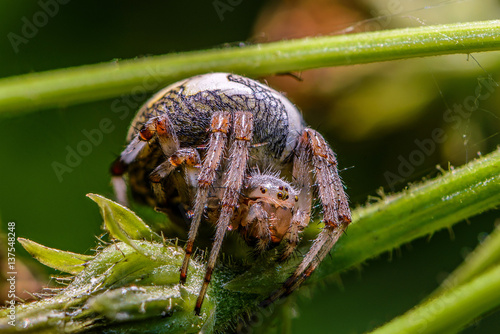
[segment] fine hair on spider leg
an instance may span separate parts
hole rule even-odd
[[[198,190],[195,197],[194,206],[194,211],[188,236],[188,240],[185,249],[185,255],[180,272],[180,281],[183,285],[186,281],[189,262],[193,249],[194,242],[205,208],[210,188],[213,184],[217,176],[217,170],[221,162],[227,141],[227,136],[229,129],[229,125],[231,121],[231,113],[220,111],[213,114],[211,122],[211,131],[208,148],[202,166],[198,180]]]
[[[286,235],[285,236],[285,246],[279,257],[279,261],[285,261],[295,250],[300,240],[299,235],[305,227],[309,224],[311,212],[312,198],[312,188],[311,190],[312,180],[311,173],[309,173],[309,169],[308,162],[310,158],[310,153],[306,148],[306,142],[301,136],[297,146],[298,153],[294,152],[295,156],[292,174],[295,184],[299,192],[296,205],[294,209],[292,220]]]
[[[323,207],[323,219],[325,226],[320,233],[299,266],[283,285],[269,297],[261,302],[261,306],[266,307],[278,299],[287,296],[301,285],[307,277],[309,277],[329,252],[343,232],[351,220],[350,212],[343,186],[336,167],[337,165],[336,159],[334,154],[322,136],[314,130],[306,127],[299,141],[298,149],[298,158],[294,161],[294,165],[308,159],[301,160],[303,150],[309,151],[312,156],[311,164],[313,165],[319,190],[319,194]],[[334,185],[333,190],[331,185]]]
[[[252,113],[243,111],[236,111],[233,116],[234,117],[233,126],[233,134],[234,138],[230,150],[228,171],[225,175],[223,182],[225,189],[223,197],[221,201],[222,207],[220,215],[217,224],[215,239],[210,253],[205,276],[195,307],[195,313],[199,315],[201,308],[212,274],[225,235],[233,215],[234,209],[238,203],[239,197],[238,195],[242,187],[247,164],[249,146],[252,139],[253,125],[253,117]]]

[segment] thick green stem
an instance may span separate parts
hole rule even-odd
[[[196,74],[215,71],[225,71],[243,74],[253,77],[330,66],[350,65],[391,60],[449,54],[481,52],[500,49],[500,20],[400,29],[336,36],[309,38],[238,47],[189,52],[91,65],[24,75],[0,79],[0,111],[25,111],[62,106],[114,97],[125,94],[157,90],[166,84]]]
[[[325,276],[353,266],[362,262],[376,254],[391,250],[403,244],[419,237],[429,235],[438,230],[449,227],[453,224],[500,205],[500,149],[486,156],[461,167],[448,172],[444,175],[433,180],[411,188],[396,195],[383,198],[380,202],[354,211],[353,224],[348,228],[347,235],[341,238],[332,254],[333,260],[325,262],[322,266],[322,271],[318,276]]]

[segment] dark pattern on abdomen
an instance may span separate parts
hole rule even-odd
[[[182,147],[188,147],[205,144],[208,137],[207,129],[209,129],[212,114],[216,111],[235,111],[242,110],[254,112],[254,130],[253,143],[267,143],[266,150],[275,158],[280,157],[284,150],[289,129],[288,118],[286,108],[273,91],[257,84],[253,81],[236,75],[228,75],[228,80],[244,85],[251,89],[252,93],[247,95],[241,94],[229,95],[220,90],[207,90],[188,96],[184,94],[185,86],[181,85],[170,90],[140,117],[136,121],[135,127],[140,129],[140,124],[151,118],[167,113],[174,126]]]

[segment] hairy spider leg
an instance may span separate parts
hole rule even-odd
[[[159,132],[163,138],[159,139],[160,143],[165,154],[171,154],[177,150],[179,146],[178,140],[173,129],[172,125],[167,116],[152,118],[146,122],[134,137],[122,153],[111,166],[112,184],[118,202],[123,205],[128,206],[127,191],[126,183],[123,176],[127,171],[129,164],[141,157],[149,155],[149,143]],[[166,138],[170,139],[170,143],[166,143]],[[167,135],[164,134],[169,131]]]
[[[168,177],[175,169],[180,168],[184,170],[184,177],[189,189],[191,185],[196,184],[197,180],[192,180],[190,179],[192,175],[196,175],[201,164],[200,157],[196,149],[190,148],[180,148],[166,160],[153,170],[149,176],[155,196],[159,199],[159,202],[165,202],[165,191],[162,182],[162,180]],[[177,184],[177,188],[180,189],[180,185]]]
[[[312,155],[312,161],[319,190],[319,196],[323,206],[323,218],[325,225],[301,263],[280,289],[276,290],[272,295],[261,303],[261,306],[268,306],[276,300],[290,294],[302,284],[304,280],[310,276],[330,251],[351,221],[351,216],[347,198],[343,188],[342,182],[337,170],[337,162],[334,154],[322,136],[314,130],[307,128],[302,133],[301,138],[307,145],[301,149],[310,151]]]
[[[249,151],[249,147],[252,139],[253,127],[253,116],[251,112],[243,111],[236,111],[234,114],[233,127],[233,139],[230,150],[228,171],[224,174],[223,185],[225,190],[221,201],[222,207],[220,215],[217,223],[215,239],[210,253],[204,280],[203,284],[199,293],[195,308],[195,313],[199,316],[201,308],[211,277],[216,261],[220,251],[223,239],[227,231],[236,206],[239,200],[239,196],[243,183],[246,172]]]
[[[194,241],[196,237],[200,222],[204,212],[207,201],[209,191],[209,187],[213,184],[217,176],[217,171],[221,162],[227,141],[227,136],[231,120],[231,114],[228,112],[218,111],[212,115],[210,131],[211,131],[207,153],[206,153],[200,173],[198,177],[198,188],[194,203],[193,215],[188,236],[188,240],[185,249],[185,255],[182,266],[180,270],[180,281],[183,285],[186,281],[189,262],[193,249]]]
[[[300,234],[303,230],[309,224],[311,212],[312,198],[312,191],[311,186],[313,181],[311,175],[309,162],[311,157],[311,153],[307,148],[307,142],[303,136],[300,136],[296,149],[296,155],[294,160],[293,169],[294,186],[300,192],[297,196],[290,227],[284,237],[284,247],[278,259],[279,262],[286,260],[295,250],[300,240]]]

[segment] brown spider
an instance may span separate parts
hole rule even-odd
[[[269,87],[248,78],[226,73],[214,73],[192,77],[167,87],[159,92],[142,106],[132,123],[127,139],[128,145],[112,167],[113,183],[119,202],[127,204],[126,185],[123,177],[126,173],[133,197],[165,212],[173,219],[179,217],[179,208],[193,211],[184,261],[180,271],[180,282],[185,283],[190,258],[200,222],[205,220],[216,226],[215,238],[209,257],[205,277],[194,311],[199,314],[224,237],[228,230],[238,230],[248,244],[261,252],[284,242],[279,260],[285,260],[291,255],[299,242],[301,231],[309,224],[312,201],[312,186],[316,183],[323,210],[324,226],[300,264],[286,282],[260,305],[265,306],[295,290],[313,272],[328,253],[351,221],[347,197],[337,170],[337,163],[334,153],[322,136],[305,124],[298,109],[282,95]],[[276,174],[258,172],[261,170],[274,170],[293,178],[293,186]]]

